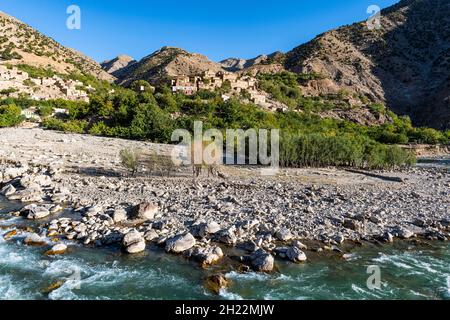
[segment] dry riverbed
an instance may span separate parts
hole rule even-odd
[[[221,177],[202,177],[194,181],[190,168],[170,168],[169,172],[147,164],[136,178],[129,177],[120,164],[119,151],[125,148],[140,148],[147,154],[155,153],[169,155],[172,147],[163,145],[31,129],[8,128],[0,130],[0,190],[7,199],[23,202],[23,208],[17,214],[26,219],[37,221],[39,225],[32,233],[20,229],[7,235],[8,239],[21,238],[26,244],[47,245],[57,242],[57,246],[50,246],[47,254],[62,254],[73,242],[82,243],[88,246],[120,246],[128,255],[144,251],[150,245],[162,246],[168,253],[183,255],[206,266],[231,258],[245,268],[257,271],[273,271],[276,257],[304,264],[310,252],[333,251],[347,259],[346,245],[365,242],[391,242],[398,238],[418,242],[422,239],[450,240],[450,175],[446,169],[414,168],[398,172],[363,172],[334,169],[282,169],[277,176],[261,177],[259,168],[229,166],[220,168]]]

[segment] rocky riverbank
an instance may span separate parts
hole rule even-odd
[[[146,143],[59,133],[37,129],[1,129],[0,134],[0,170],[1,194],[11,200],[21,201],[24,207],[14,214],[38,224],[34,230],[19,229],[7,235],[7,239],[22,239],[28,245],[49,245],[48,254],[62,254],[72,242],[94,247],[113,246],[121,247],[125,254],[138,254],[152,245],[158,245],[170,254],[178,254],[206,266],[218,263],[226,257],[242,265],[242,270],[271,271],[277,266],[275,258],[286,259],[295,263],[304,263],[308,258],[308,252],[335,251],[345,259],[348,255],[345,249],[345,243],[391,242],[397,239],[419,239],[450,240],[450,175],[446,169],[414,168],[400,172],[378,172],[370,175],[331,168],[323,169],[297,169],[281,170],[277,176],[265,177],[260,175],[259,168],[241,167],[221,167],[222,177],[202,177],[194,181],[190,168],[173,168],[166,173],[144,165],[139,176],[131,178],[122,169],[119,158],[119,151],[127,146],[166,155],[170,154],[171,147]]]

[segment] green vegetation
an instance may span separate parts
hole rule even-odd
[[[23,119],[21,115],[21,109],[15,105],[14,104],[10,104],[8,105],[0,105],[0,127],[6,127],[15,126],[21,123]]]
[[[41,117],[45,118],[51,116],[53,113],[54,112],[54,108],[50,105],[41,105],[38,109],[38,113]]]
[[[319,79],[323,78],[319,75],[314,73],[310,74],[297,74],[289,72],[284,72],[277,74],[262,74],[258,76],[259,84],[260,89],[270,94],[274,100],[278,101],[288,106],[292,110],[302,110],[308,112],[318,112],[332,109],[333,105],[323,97],[316,97],[312,98],[303,96],[302,92],[299,87],[299,85],[311,80]]]
[[[16,110],[36,106],[44,119],[43,126],[49,129],[102,136],[117,137],[165,143],[171,143],[170,138],[174,129],[181,128],[192,131],[194,121],[203,121],[204,129],[215,128],[222,129],[226,140],[225,129],[270,129],[281,128],[282,133],[281,146],[281,163],[286,166],[326,166],[330,165],[366,168],[389,168],[414,163],[414,157],[396,145],[411,143],[449,143],[450,131],[442,132],[427,128],[414,128],[409,118],[397,116],[379,104],[368,105],[373,115],[385,115],[390,121],[383,125],[369,127],[346,121],[320,117],[314,112],[334,107],[324,97],[310,98],[303,97],[297,84],[319,75],[295,75],[287,73],[277,75],[261,75],[260,86],[264,87],[292,106],[291,111],[273,113],[265,111],[253,104],[247,104],[233,98],[225,102],[219,96],[227,90],[227,84],[222,88],[214,92],[202,90],[191,96],[173,94],[167,86],[161,86],[155,89],[144,81],[135,82],[127,89],[85,75],[75,74],[65,76],[82,81],[86,85],[96,89],[90,93],[90,103],[60,100],[42,101],[33,101],[26,98],[7,98],[0,102],[1,106],[16,105]],[[69,113],[55,118],[47,117],[52,113],[54,108],[68,109]],[[13,121],[1,122],[11,126],[20,121],[20,116]],[[37,70],[27,69],[37,74],[44,74],[50,70]],[[342,92],[338,95],[344,100],[350,93]],[[298,112],[292,109],[300,109],[304,112]]]
[[[310,166],[314,167],[331,166],[342,166],[372,169],[384,169],[415,164],[415,156],[397,146],[390,146],[381,144],[365,137],[348,134],[336,136],[329,136],[325,134],[299,134],[297,135],[284,135],[281,140],[280,160],[282,166],[295,167]]]
[[[142,153],[140,150],[136,149],[125,149],[120,151],[120,156],[122,164],[126,169],[130,170],[132,175],[134,176],[137,174]]]

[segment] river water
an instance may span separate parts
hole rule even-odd
[[[69,252],[64,256],[48,257],[44,255],[46,248],[24,246],[20,238],[13,241],[5,241],[2,236],[20,222],[20,218],[15,218],[8,214],[19,206],[0,198],[0,299],[221,299],[424,299],[440,299],[450,300],[450,243],[434,242],[419,246],[398,242],[392,245],[380,246],[370,245],[354,249],[350,260],[344,261],[337,255],[313,258],[308,263],[297,265],[277,260],[278,272],[273,274],[240,273],[233,271],[226,273],[233,285],[218,296],[212,294],[203,287],[205,277],[211,272],[202,269],[180,257],[168,255],[156,249],[150,249],[145,254],[136,256],[122,255],[118,249],[98,248],[88,248],[71,244]],[[49,293],[47,287],[58,282],[63,285]],[[380,283],[378,288],[369,285],[377,284],[373,277],[379,275]]]

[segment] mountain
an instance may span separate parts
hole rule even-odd
[[[118,84],[127,85],[136,80],[146,80],[152,84],[157,84],[162,81],[168,80],[169,78],[181,75],[185,75],[192,76],[200,74],[205,71],[209,70],[218,72],[223,70],[220,64],[210,61],[206,56],[194,53],[190,53],[182,49],[171,47],[164,47],[157,51],[137,62],[129,65],[121,70],[118,79]]]
[[[316,94],[343,89],[368,96],[372,101],[383,102],[396,113],[410,116],[416,125],[425,125],[437,128],[450,128],[450,0],[404,0],[381,12],[381,29],[368,30],[366,22],[357,23],[324,33],[309,42],[294,49],[286,54],[284,64],[286,70],[301,73],[317,72],[326,78],[312,88]]]
[[[0,11],[0,62],[12,64],[26,64],[36,67],[47,68],[51,68],[55,71],[66,74],[71,72],[76,71],[91,75],[103,80],[114,80],[114,77],[104,71],[98,63],[86,56],[72,49],[65,47],[15,18]]]
[[[232,72],[240,71],[246,69],[248,69],[256,65],[262,65],[266,64],[266,65],[274,63],[277,58],[284,54],[280,52],[276,52],[269,55],[259,55],[258,57],[251,59],[231,58],[226,59],[220,62],[220,65],[226,70]]]
[[[136,60],[129,56],[125,55],[120,55],[115,58],[114,59],[105,61],[101,63],[101,67],[107,72],[117,78],[120,78],[123,74],[123,69],[129,66],[134,63],[136,63]]]

